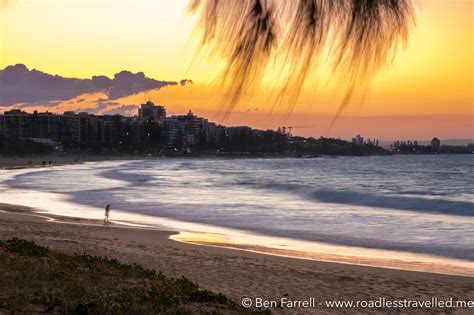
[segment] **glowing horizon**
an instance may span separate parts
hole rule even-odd
[[[178,81],[187,77],[196,83],[185,88],[171,87],[130,96],[117,100],[121,105],[138,104],[149,99],[166,106],[170,112],[182,113],[189,109],[220,122],[219,92],[212,86],[221,64],[218,60],[195,59],[195,46],[198,36],[193,36],[194,20],[184,12],[188,0],[133,1],[51,0],[24,0],[11,3],[0,11],[1,26],[0,37],[0,68],[19,63],[49,73],[66,77],[89,78],[95,75],[111,76],[120,71],[144,72],[147,76],[161,80]],[[406,50],[397,55],[392,65],[375,77],[367,91],[359,91],[336,125],[328,131],[329,118],[337,111],[341,96],[333,82],[327,81],[325,86],[314,91],[311,82],[305,85],[303,92],[291,116],[287,118],[287,108],[280,107],[274,108],[269,98],[273,91],[271,73],[261,88],[224,123],[248,125],[260,128],[273,128],[284,125],[321,125],[321,128],[297,131],[303,135],[327,135],[349,137],[357,133],[383,139],[406,139],[409,131],[411,139],[426,139],[429,135],[447,138],[474,138],[473,85],[473,1],[434,1],[422,0],[417,2],[417,26],[412,35]],[[75,106],[91,107],[92,102]],[[68,107],[64,103],[57,111]],[[311,80],[324,78],[324,74]]]

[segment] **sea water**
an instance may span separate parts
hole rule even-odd
[[[223,233],[249,235],[248,242],[258,237],[268,243],[276,245],[287,239],[286,249],[297,241],[338,246],[431,255],[474,263],[474,180],[473,175],[474,155],[395,155],[393,156],[254,159],[226,159],[186,158],[97,162],[38,169],[0,171],[0,202],[20,204],[63,215],[102,219],[105,204],[112,204],[111,219],[125,223],[150,226],[163,225],[175,230],[194,229]]]

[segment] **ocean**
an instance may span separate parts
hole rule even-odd
[[[334,248],[333,255],[352,248],[378,252],[415,254],[470,263],[474,263],[474,155],[395,155],[390,156],[257,159],[211,159],[187,158],[96,162],[50,168],[0,171],[0,202],[32,206],[45,212],[72,216],[102,219],[105,205],[111,204],[111,219],[118,223],[225,234],[231,239],[254,245],[289,249],[300,248],[296,244],[320,244],[322,248]]]

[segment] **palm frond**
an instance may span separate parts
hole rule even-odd
[[[217,55],[225,60],[225,66],[221,74],[221,83],[226,84],[227,94],[227,114],[239,103],[243,95],[260,82],[271,61],[282,57],[281,67],[288,67],[284,83],[276,101],[288,103],[291,109],[297,99],[309,73],[318,67],[322,62],[323,52],[329,52],[328,62],[332,65],[331,76],[344,84],[347,90],[339,113],[349,101],[355,87],[365,82],[385,65],[389,64],[400,47],[406,44],[410,30],[415,23],[413,0],[227,0],[192,0],[189,7],[191,12],[199,15],[199,28],[202,32],[202,47],[208,48],[212,55]]]

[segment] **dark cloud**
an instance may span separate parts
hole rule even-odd
[[[137,112],[137,111],[139,107],[138,105],[124,105],[104,112],[101,114],[108,115],[113,115],[117,114],[126,115],[132,115]]]
[[[107,101],[100,101],[99,104],[105,104],[109,106],[117,106],[121,104],[119,102]]]
[[[37,102],[27,103],[17,104],[15,107],[20,109],[38,107],[54,107],[58,106],[61,102],[62,101],[48,101],[46,102]],[[73,102],[69,103],[72,104]],[[1,108],[1,104],[0,106]]]
[[[109,106],[110,105],[105,102],[104,103],[96,104],[98,105],[93,107],[87,108],[83,108],[75,110],[73,111],[78,112],[87,112],[90,114],[99,114],[104,110],[108,108]]]
[[[112,101],[108,101],[103,99],[102,100],[97,102],[94,105],[90,106],[92,107],[75,109],[74,111],[77,112],[87,112],[91,114],[98,114],[96,115],[108,114],[113,111],[115,110],[110,108],[116,107],[120,105],[120,103]]]
[[[193,81],[189,79],[184,79],[180,81],[180,85],[183,86],[187,85],[188,84],[193,84]]]
[[[134,73],[127,71],[122,71],[114,75],[113,83],[106,91],[110,99],[116,99],[124,97],[129,95],[136,94],[140,92],[154,89],[158,89],[170,85],[177,85],[177,82],[172,82],[160,81],[152,79],[146,77],[143,72]]]
[[[48,74],[34,69],[30,71],[24,64],[18,64],[14,66],[8,66],[4,70],[0,70],[0,106],[5,106],[23,103],[47,103],[51,101],[65,100],[73,98],[85,93],[104,92],[109,96],[108,100],[112,100],[154,89],[158,89],[170,85],[177,85],[177,82],[163,81],[147,78],[143,72],[135,73],[128,71],[123,71],[115,74],[113,79],[103,76],[95,76],[90,79],[67,78],[57,75]]]

